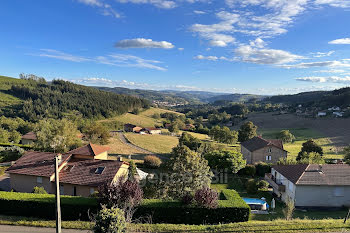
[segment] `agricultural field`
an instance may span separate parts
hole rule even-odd
[[[123,142],[121,140],[118,136],[118,135],[113,137],[109,140],[109,144],[105,146],[107,146],[111,148],[110,152],[109,150],[109,155],[111,155],[109,159],[113,160],[117,158],[117,156],[121,156],[120,155],[126,158],[128,158],[130,154],[132,156],[130,157],[137,160],[140,159],[138,160],[144,159],[142,158],[148,154],[144,152],[126,144]]]
[[[160,154],[167,154],[171,153],[173,147],[176,147],[178,144],[178,138],[173,136],[163,135],[150,135],[148,134],[144,135],[132,133],[125,133],[126,138],[133,144],[140,147],[155,153]]]
[[[284,144],[284,148],[289,152],[288,156],[295,158],[300,151],[303,143],[308,139],[312,138],[323,148],[324,152],[324,159],[340,159],[344,157],[344,155],[339,147],[334,146],[331,140],[323,135],[319,132],[311,129],[303,128],[289,128],[290,132],[297,138],[293,143]],[[277,135],[282,129],[272,129],[266,130],[260,129],[257,133],[268,139],[276,139]]]
[[[24,82],[24,81],[20,79],[16,79],[10,78],[4,76],[0,76],[0,108],[3,107],[15,105],[22,103],[22,100],[18,98],[13,96],[6,92],[11,88],[12,85],[16,84],[20,84]]]

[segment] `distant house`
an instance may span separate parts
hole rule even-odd
[[[327,109],[330,111],[340,111],[341,109],[341,108],[337,106],[333,106],[333,107]]]
[[[87,197],[97,191],[98,186],[105,183],[109,183],[117,181],[119,177],[126,175],[129,167],[128,163],[118,161],[104,160],[105,154],[107,147],[90,144],[74,150],[60,156],[59,172],[60,180],[60,191],[62,195],[83,196]],[[54,159],[56,155],[55,153],[39,152],[32,151],[27,153],[18,160],[7,171],[10,175],[11,189],[20,192],[31,192],[35,186],[43,187],[49,193],[55,193]]]
[[[333,112],[333,115],[336,117],[343,117],[344,113],[345,112]]]
[[[132,124],[125,124],[124,127],[124,131],[126,132],[130,132],[139,133],[142,129],[143,128]]]
[[[141,131],[148,133],[149,134],[153,134],[151,135],[156,134],[161,134],[161,129],[152,127],[147,127],[149,128],[145,128]]]
[[[28,133],[22,136],[21,139],[21,144],[25,145],[29,145],[34,143],[37,139],[37,137],[35,133],[33,132],[28,132]]]
[[[264,139],[261,137],[255,137],[251,139],[242,143],[241,144],[241,152],[243,155],[248,164],[252,164],[260,162],[272,163],[274,164],[278,162],[281,158],[286,158],[287,156],[287,151],[283,149],[283,144],[282,140],[268,140]]]
[[[306,164],[299,164],[297,165],[279,165],[272,168],[271,174],[266,174],[265,178],[273,188],[273,192],[285,202],[289,200],[293,201],[296,207],[337,207],[350,206],[350,165],[344,164],[328,164],[322,165],[314,164],[310,165]]]

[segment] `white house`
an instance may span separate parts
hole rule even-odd
[[[317,116],[320,117],[326,116],[328,114],[325,112],[318,112]]]
[[[306,164],[298,164],[296,165],[279,165],[272,168],[271,174],[266,174],[265,178],[273,188],[273,192],[285,202],[289,200],[293,201],[296,207],[337,207],[350,206],[350,165],[344,164],[328,164],[322,165],[314,164],[310,165]]]

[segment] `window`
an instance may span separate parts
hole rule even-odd
[[[272,160],[272,156],[266,156],[266,161],[271,161]]]
[[[37,183],[42,183],[42,177],[37,177]]]
[[[75,185],[73,188],[73,196],[77,196],[77,189]]]
[[[334,190],[334,196],[337,197],[343,197],[344,195],[344,187],[335,187]]]
[[[90,188],[90,195],[94,194],[95,191],[94,188]]]
[[[272,148],[269,148],[268,151],[270,153],[272,153]]]
[[[103,170],[104,172],[105,167],[99,167],[95,170],[95,174],[102,174]]]
[[[64,186],[62,185],[60,185],[60,195],[64,195]]]

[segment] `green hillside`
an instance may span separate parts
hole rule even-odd
[[[21,99],[14,96],[9,93],[9,89],[14,85],[24,84],[26,80],[16,79],[4,76],[0,76],[0,108],[8,107],[18,105],[22,103],[23,102]]]

